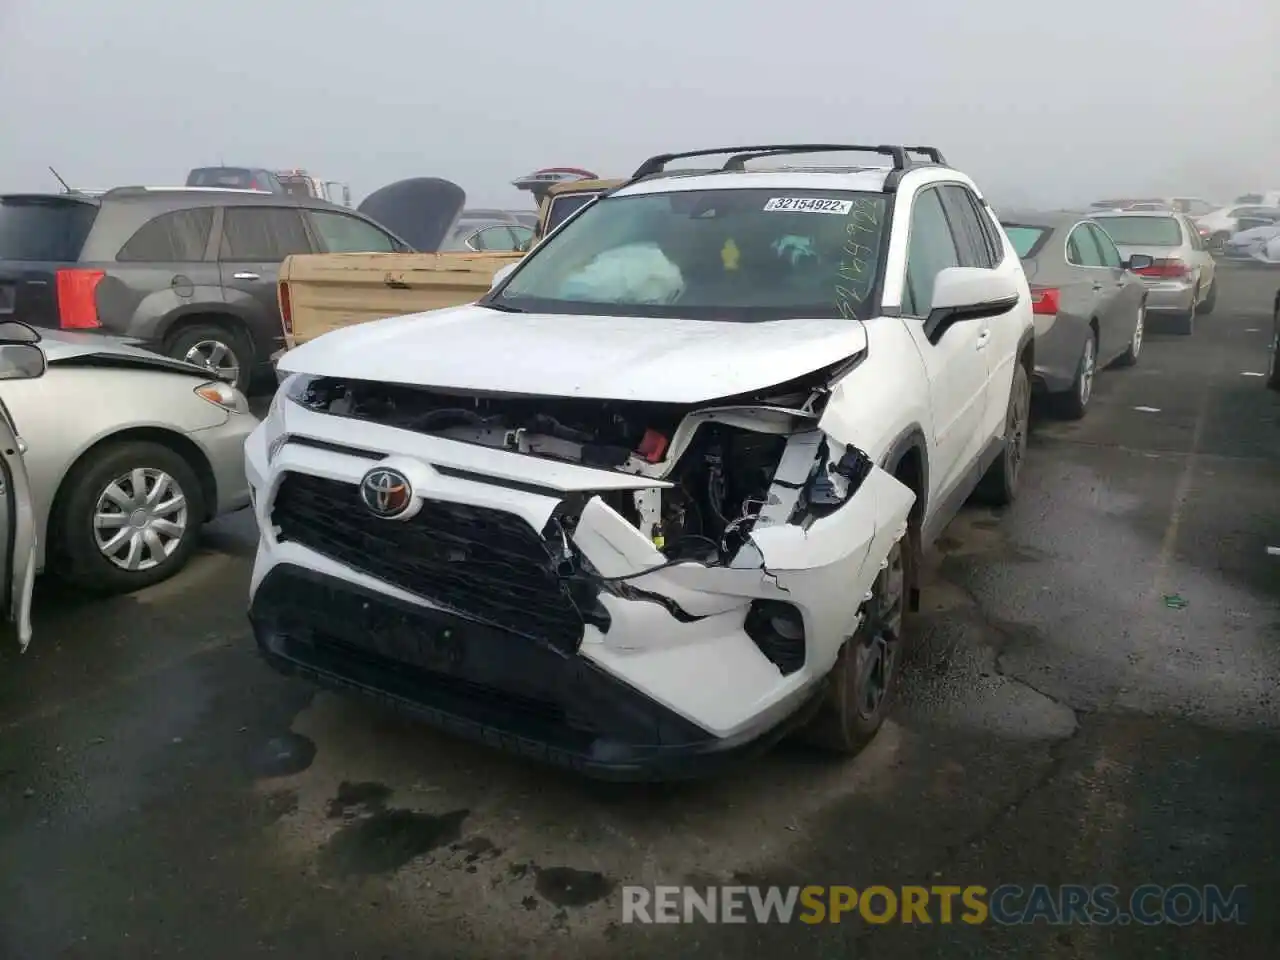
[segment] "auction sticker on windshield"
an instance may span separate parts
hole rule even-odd
[[[846,200],[815,198],[776,197],[768,200],[764,208],[765,212],[808,212],[846,215],[851,211],[852,201]]]

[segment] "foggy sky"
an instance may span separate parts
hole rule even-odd
[[[726,144],[783,141],[905,142],[937,145],[999,204],[1068,204],[1116,193],[1192,194],[1228,201],[1243,190],[1280,188],[1280,3],[1275,0],[917,0],[913,3],[846,0],[627,0],[491,0],[483,2],[168,0],[0,0],[0,190],[55,189],[48,163],[77,187],[102,188],[126,183],[181,184],[189,167],[219,163],[294,167],[350,183],[357,199],[386,182],[408,176],[444,176],[463,185],[472,204],[532,205],[508,181],[539,166],[583,165],[605,176],[628,174],[649,153]]]

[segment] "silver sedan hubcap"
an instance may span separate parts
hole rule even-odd
[[[1084,353],[1081,360],[1080,381],[1080,398],[1082,405],[1087,404],[1090,398],[1095,371],[1095,342],[1091,336],[1086,342]]]
[[[184,493],[176,481],[161,469],[139,467],[114,479],[102,492],[97,501],[93,522],[95,541],[102,555],[120,569],[133,572],[148,570],[163,562],[177,549],[187,529],[188,508]]]
[[[1135,329],[1132,341],[1132,353],[1136,358],[1141,348],[1144,331],[1145,313],[1145,308],[1141,308],[1139,312]]]
[[[225,343],[215,340],[202,340],[192,345],[183,358],[186,362],[209,369],[222,379],[233,382],[238,378],[240,367],[238,358],[233,350]]]

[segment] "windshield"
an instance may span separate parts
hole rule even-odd
[[[1012,246],[1020,259],[1027,259],[1033,256],[1038,249],[1049,232],[1048,228],[1035,226],[1007,224],[1004,228]]]
[[[98,207],[94,204],[54,197],[9,197],[0,199],[0,260],[74,262],[78,260],[82,248],[97,214]]]
[[[883,194],[840,191],[724,189],[603,197],[527,258],[490,303],[499,308],[555,313],[644,316],[733,321],[763,321],[793,317],[851,317],[869,314],[881,255],[887,199]]]
[[[1104,217],[1097,220],[1117,245],[1177,247],[1183,243],[1182,231],[1177,220],[1171,217]]]

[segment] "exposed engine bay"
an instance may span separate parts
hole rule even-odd
[[[805,384],[775,388],[769,396],[733,398],[710,407],[691,409],[682,405],[585,399],[449,393],[399,385],[319,377],[307,379],[291,393],[294,401],[311,410],[513,452],[632,474],[642,479],[634,490],[614,490],[598,495],[645,536],[671,561],[692,560],[710,564],[726,563],[747,543],[756,524],[789,523],[804,525],[841,505],[871,469],[869,459],[855,447],[832,451],[817,424],[827,393]],[[562,534],[572,534],[582,509],[596,492],[569,497],[553,519]]]

